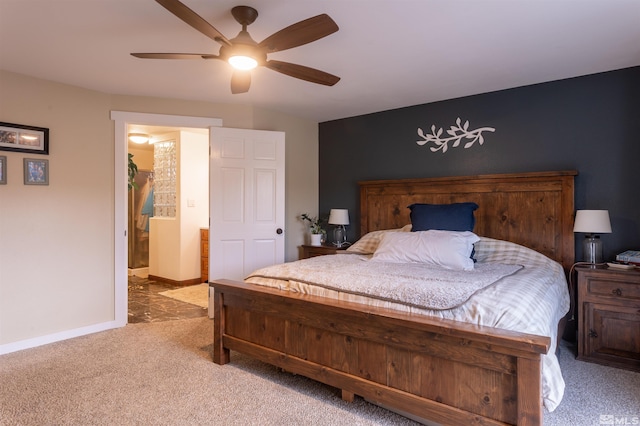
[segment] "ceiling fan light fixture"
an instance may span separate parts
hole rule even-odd
[[[150,141],[149,135],[142,133],[129,133],[128,136],[129,140],[134,143],[138,144],[142,144],[146,143]]]
[[[234,68],[238,70],[246,71],[251,70],[257,67],[258,63],[255,59],[249,56],[241,55],[237,55],[229,57],[228,61],[230,65]]]

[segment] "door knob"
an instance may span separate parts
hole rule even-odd
[[[276,233],[279,235],[283,233],[283,230],[281,228],[277,228]]]

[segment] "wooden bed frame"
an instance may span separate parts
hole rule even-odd
[[[546,337],[398,312],[226,280],[217,280],[210,283],[214,290],[214,338],[213,359],[216,364],[230,363],[230,351],[237,351],[282,368],[341,389],[343,399],[351,401],[357,394],[375,403],[411,417],[443,424],[491,425],[506,424],[538,425],[542,423],[541,356],[550,350],[550,339]],[[398,228],[410,223],[407,206],[414,202],[439,203],[474,201],[481,207],[476,211],[476,233],[482,236],[512,241],[539,251],[560,262],[568,271],[574,260],[574,242],[572,229],[574,210],[574,171],[360,182],[361,235],[374,230]]]

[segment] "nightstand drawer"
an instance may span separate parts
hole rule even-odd
[[[622,281],[604,280],[591,278],[589,279],[587,288],[588,296],[595,295],[601,297],[611,297],[635,300],[640,302],[640,284],[636,284]]]

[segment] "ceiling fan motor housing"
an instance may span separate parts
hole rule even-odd
[[[226,60],[233,56],[247,56],[253,58],[260,65],[264,65],[267,56],[265,50],[258,47],[258,43],[253,40],[248,32],[243,29],[236,37],[230,40],[231,46],[222,45],[220,48],[219,55],[221,59]]]

